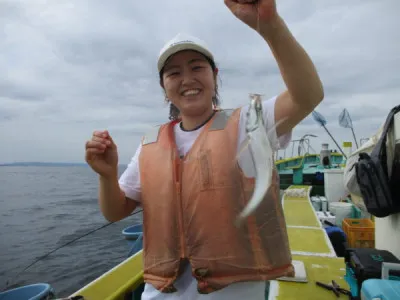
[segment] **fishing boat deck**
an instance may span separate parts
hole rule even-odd
[[[344,278],[345,272],[345,266],[344,259],[336,257],[333,247],[322,225],[319,221],[310,201],[311,186],[292,186],[288,189],[297,189],[302,188],[307,190],[305,197],[295,197],[284,194],[282,202],[289,236],[289,241],[293,256],[293,260],[297,260],[302,261],[305,265],[308,283],[298,282],[270,281],[268,300],[292,300],[343,299],[348,299],[348,296],[342,295],[338,299],[333,292],[322,288],[316,285],[316,280],[330,285],[333,279],[342,287],[348,289],[349,287]]]
[[[303,197],[291,197],[284,195],[282,200],[287,226],[290,246],[292,251],[293,260],[303,261],[306,269],[308,283],[294,282],[270,281],[269,292],[265,299],[272,300],[293,300],[348,299],[344,294],[337,298],[334,293],[317,286],[315,282],[319,281],[330,285],[333,279],[343,288],[349,288],[344,278],[345,272],[345,264],[343,259],[336,256],[330,241],[324,229],[319,221],[310,201],[311,186],[292,186],[288,189],[301,188],[307,189],[307,195]],[[135,254],[95,280],[76,292],[72,296],[82,295],[85,300],[97,300],[101,299],[108,300],[140,299],[140,291],[137,291],[138,295],[132,297],[131,293],[140,287],[143,282],[142,250]]]

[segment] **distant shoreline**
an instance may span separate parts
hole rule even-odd
[[[0,163],[0,167],[16,167],[20,166],[27,167],[70,167],[75,166],[86,167],[90,167],[85,163],[68,163],[48,162],[15,162],[13,163]],[[127,165],[119,165],[119,167],[124,167]]]

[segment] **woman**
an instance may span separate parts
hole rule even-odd
[[[99,202],[103,214],[110,222],[125,218],[140,204],[143,208],[144,236],[144,278],[147,284],[141,299],[260,299],[264,299],[265,280],[294,275],[285,225],[279,199],[279,185],[276,178],[265,199],[254,215],[249,217],[245,227],[235,229],[233,221],[251,195],[254,184],[251,163],[245,155],[235,164],[238,149],[245,137],[246,111],[241,109],[231,112],[218,109],[217,69],[211,52],[201,40],[186,35],[178,35],[161,49],[158,64],[161,87],[165,90],[166,99],[171,102],[170,122],[156,128],[154,132],[146,134],[126,170],[118,181],[117,165],[118,159],[117,148],[108,131],[95,131],[91,140],[86,143],[86,162],[100,175]],[[290,140],[292,128],[308,115],[323,99],[323,88],[313,64],[303,49],[294,38],[277,12],[274,0],[261,0],[257,2],[225,0],[226,5],[236,17],[258,32],[269,46],[280,68],[287,90],[263,103],[266,130],[273,128],[277,121],[287,119],[277,126],[271,141],[275,149],[285,147]]]

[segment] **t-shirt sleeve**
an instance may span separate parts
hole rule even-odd
[[[142,147],[141,142],[135,153],[124,172],[122,174],[119,179],[119,184],[121,189],[125,194],[127,198],[140,202],[141,200],[140,176],[139,165],[139,157]]]
[[[275,118],[275,107],[277,96],[263,101],[263,115],[267,132],[274,127],[276,123]],[[272,145],[275,151],[281,149],[285,149],[289,144],[292,138],[292,130],[278,138],[276,130],[274,128],[269,134],[270,140]]]

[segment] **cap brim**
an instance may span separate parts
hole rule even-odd
[[[212,53],[203,47],[196,44],[190,43],[179,43],[169,48],[159,57],[158,62],[158,70],[160,73],[162,69],[167,61],[172,55],[177,53],[178,52],[186,50],[191,50],[199,52],[212,60],[214,60]]]

